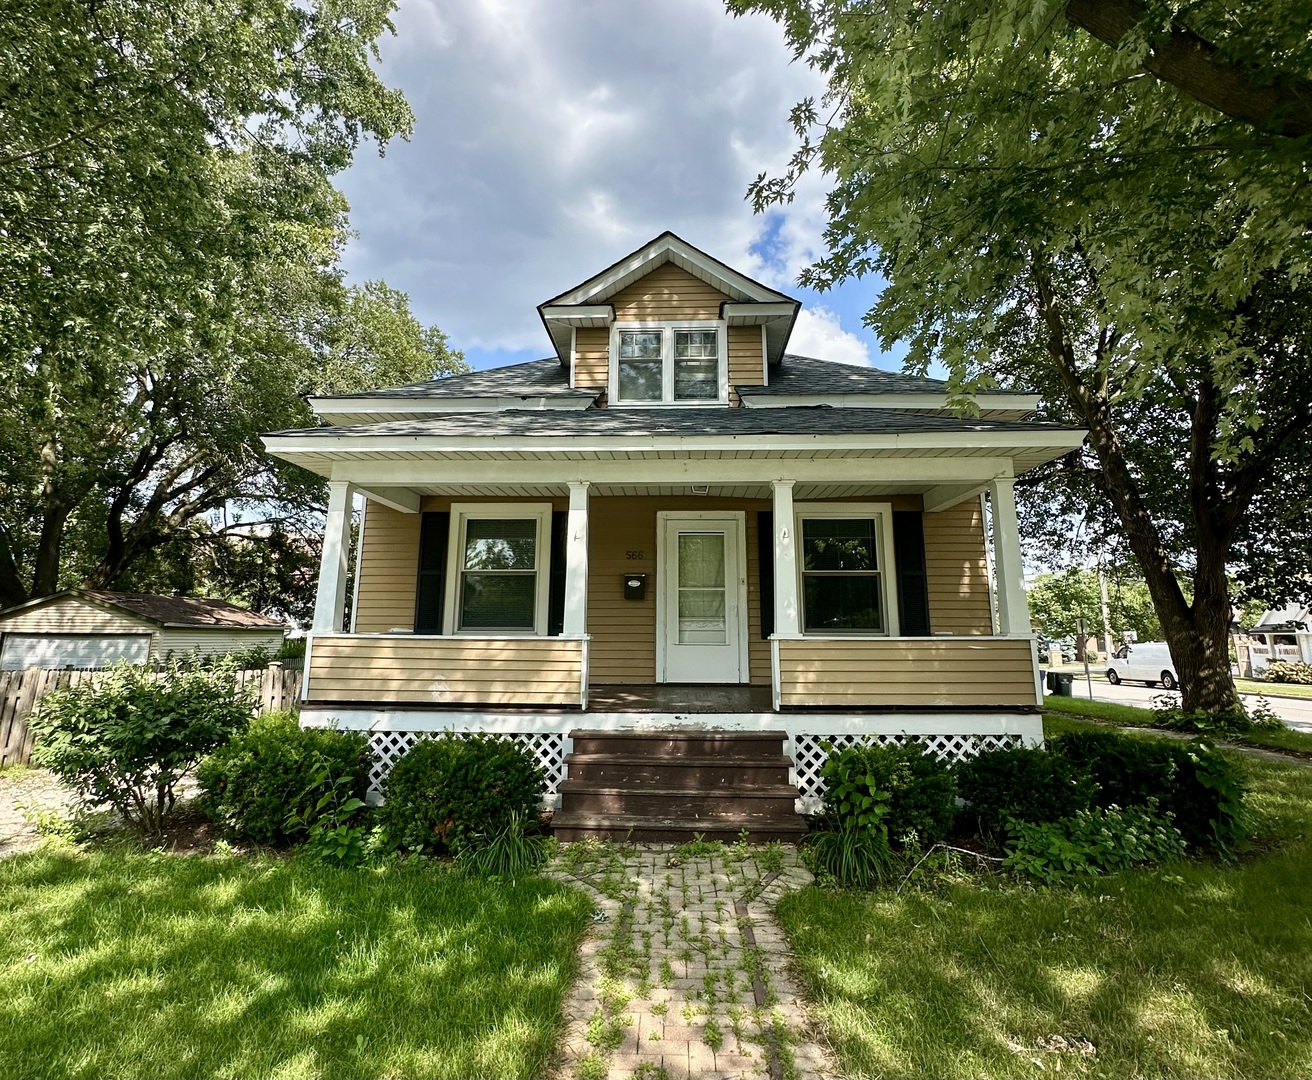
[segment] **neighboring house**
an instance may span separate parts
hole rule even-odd
[[[71,589],[0,612],[0,670],[22,670],[28,668],[103,668],[124,659],[132,663],[147,663],[192,654],[211,656],[261,647],[274,653],[282,644],[285,629],[281,623],[220,600],[78,589]]]
[[[1247,669],[1244,673],[1256,676],[1262,675],[1269,663],[1275,660],[1312,664],[1312,605],[1296,603],[1283,608],[1265,611],[1255,626],[1246,632]],[[1241,671],[1243,671],[1245,657],[1241,655]]]
[[[977,417],[954,413],[942,382],[790,355],[786,348],[800,305],[667,233],[538,309],[557,354],[543,360],[369,393],[311,401],[326,426],[267,435],[269,452],[330,479],[330,499],[316,614],[309,642],[303,722],[369,730],[381,773],[421,734],[446,730],[508,732],[532,745],[565,803],[555,823],[570,836],[595,831],[648,836],[768,823],[786,792],[814,803],[826,746],[868,736],[926,735],[936,750],[955,756],[986,744],[1041,739],[1035,646],[1025,602],[1013,490],[1015,477],[1082,444],[1084,432],[1031,420],[1036,397],[1003,390],[979,394]],[[353,495],[365,500],[351,626],[342,628]],[[991,501],[997,589],[990,590],[984,494]],[[710,768],[757,754],[756,773]],[[708,788],[743,797],[731,806],[702,798]],[[601,741],[583,731],[628,733]],[[729,732],[770,732],[735,740]]]

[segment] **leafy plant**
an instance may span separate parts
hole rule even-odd
[[[1057,883],[1075,876],[1109,873],[1146,863],[1163,862],[1182,857],[1185,849],[1184,839],[1166,815],[1159,814],[1155,802],[1150,801],[1147,806],[1122,809],[1114,806],[1079,811],[1071,817],[1049,822],[1010,822],[1008,828],[1005,864],[1020,873],[1047,883]]]
[[[543,773],[530,751],[515,741],[480,733],[469,737],[446,736],[418,741],[393,767],[384,785],[385,801],[380,818],[397,844],[415,853],[459,855],[466,846],[477,845],[479,836],[492,836],[504,831],[516,814],[525,822],[536,819],[545,785]]]
[[[1312,685],[1312,664],[1296,661],[1272,661],[1265,669],[1263,677],[1267,681],[1279,683]]]
[[[251,702],[237,693],[231,668],[189,672],[174,664],[159,672],[122,663],[97,678],[47,694],[29,720],[36,734],[33,762],[48,769],[72,790],[85,810],[109,806],[140,832],[152,836],[160,834],[177,801],[176,786],[203,758],[248,726]]]
[[[1205,806],[1212,844],[1223,856],[1231,857],[1248,846],[1248,820],[1245,802],[1246,789],[1237,769],[1229,759],[1207,744],[1199,742],[1189,750],[1189,757],[1194,766],[1197,783],[1212,796]]]
[[[351,775],[333,775],[333,760],[317,752],[309,784],[299,797],[301,808],[287,815],[286,830],[290,835],[304,830],[308,835],[303,849],[308,856],[318,861],[343,866],[358,866],[365,859],[365,830],[354,823],[365,806],[364,800],[351,793],[354,779]]]
[[[862,830],[880,830],[887,836],[888,827],[885,819],[888,815],[891,793],[879,787],[880,775],[867,766],[866,752],[870,747],[853,747],[831,751],[820,771],[825,788],[825,801],[828,812],[837,822]]]
[[[318,728],[301,729],[296,713],[282,712],[257,716],[246,730],[202,762],[197,771],[202,811],[231,835],[267,845],[305,842],[318,818],[314,805],[329,791],[346,791],[349,798],[364,799],[372,759],[365,734]]]
[[[1232,709],[1210,712],[1200,710],[1184,711],[1173,697],[1166,695],[1156,695],[1152,700],[1152,725],[1163,730],[1172,730],[1195,735],[1242,735],[1253,730],[1284,730],[1284,724],[1263,699],[1251,712],[1242,705]]]
[[[813,870],[821,877],[830,879],[841,886],[867,889],[889,882],[896,874],[899,862],[889,846],[886,832],[881,828],[864,827],[849,819],[840,821],[836,828],[810,833],[806,841]]]
[[[955,800],[956,790],[951,768],[917,741],[910,741],[904,744],[872,744],[833,751],[821,769],[821,776],[826,782],[826,800],[833,814],[842,817],[844,802],[854,802],[859,807],[870,806],[892,839],[900,843],[913,832],[925,843],[931,844],[945,837],[951,828],[956,812]]]
[[[477,877],[498,878],[512,882],[538,869],[546,861],[548,850],[548,837],[527,832],[525,819],[517,812],[512,812],[509,821],[496,833],[476,835],[473,843],[462,848],[456,860],[458,867],[465,872]]]
[[[998,843],[1005,835],[1009,821],[1046,822],[1061,820],[1091,806],[1094,786],[1067,759],[1038,748],[1016,747],[982,752],[957,765],[955,771],[958,790],[981,835]]]

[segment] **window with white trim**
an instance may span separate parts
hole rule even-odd
[[[634,324],[617,326],[614,333],[611,396],[612,402],[641,404],[721,402],[727,400],[725,349],[726,334],[721,324],[713,322],[663,325]]]
[[[549,582],[550,504],[459,504],[452,506],[452,539],[449,556],[447,623],[449,633],[545,635]]]
[[[801,627],[803,634],[826,635],[885,635],[896,632],[890,589],[892,583],[891,542],[885,532],[892,520],[887,513],[870,510],[863,504],[839,505],[821,509],[798,507],[795,535],[799,536],[799,556]]]

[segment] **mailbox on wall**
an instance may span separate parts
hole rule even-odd
[[[628,574],[623,576],[623,597],[627,600],[645,600],[647,574],[643,573],[637,574]]]

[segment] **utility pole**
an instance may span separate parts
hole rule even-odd
[[[1106,581],[1103,570],[1104,558],[1104,553],[1100,549],[1098,561],[1098,576],[1100,591],[1101,615],[1104,634],[1104,643],[1106,654],[1109,659],[1115,651],[1113,636],[1110,620],[1108,592]]]

